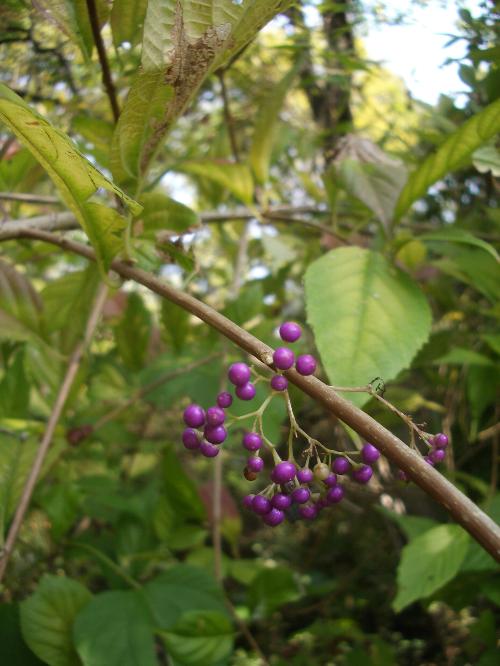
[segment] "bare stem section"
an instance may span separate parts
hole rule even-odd
[[[85,331],[82,339],[76,346],[70,357],[67,369],[48,421],[46,429],[39,447],[29,475],[25,483],[22,494],[9,530],[4,547],[0,554],[0,581],[2,580],[16,542],[18,534],[30,503],[45,458],[52,442],[53,436],[81,363],[83,355],[93,336],[99,320],[109,289],[103,284],[99,290],[86,325]]]
[[[314,377],[305,377],[292,369],[282,373],[295,385],[358,433],[362,438],[376,446],[385,457],[404,472],[427,493],[446,508],[453,518],[469,532],[496,560],[500,561],[500,527],[443,476],[429,465],[396,436],[367,414],[343,398],[331,387]],[[181,307],[205,322],[239,347],[253,356],[267,366],[273,369],[272,358],[273,350],[268,346],[209,306],[190,295],[167,284],[155,276],[119,260],[112,262],[112,269],[124,279],[136,281]],[[17,236],[47,242],[95,261],[95,253],[90,247],[46,232],[25,231]]]

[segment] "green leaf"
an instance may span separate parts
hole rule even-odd
[[[93,305],[98,286],[100,282],[100,275],[94,264],[90,264],[87,269],[80,271],[74,271],[48,283],[41,293],[46,326],[49,333],[61,331],[61,350],[68,353],[73,349],[77,341],[82,336],[88,316]]]
[[[85,141],[85,152],[90,152],[103,167],[109,168],[109,156],[114,127],[111,123],[100,118],[92,116],[87,113],[75,116],[72,121],[73,130],[82,136]]]
[[[453,347],[448,353],[434,361],[434,364],[439,365],[443,364],[454,365],[468,365],[495,366],[492,360],[486,356],[473,350],[459,347]]]
[[[38,295],[27,278],[18,270],[0,259],[0,339],[12,340],[29,341],[42,346],[46,344],[42,336],[43,329],[42,316],[42,304]]]
[[[119,353],[126,366],[132,370],[139,370],[145,365],[149,350],[149,344],[151,333],[152,322],[150,313],[139,294],[135,292],[128,293],[127,304],[123,316],[119,323],[115,328],[115,339]]]
[[[257,115],[250,153],[250,164],[257,180],[261,185],[267,181],[273,148],[275,142],[279,120],[279,115],[287,94],[298,72],[298,63],[274,86],[271,91],[262,101]]]
[[[85,25],[81,26],[81,14],[77,11],[78,1],[72,2],[69,0],[39,0],[34,6],[68,38],[80,49],[85,59],[89,58],[91,54],[93,45],[92,33],[89,35]]]
[[[495,303],[500,297],[500,263],[488,255],[476,248],[456,245],[449,253],[449,256],[432,262],[440,271],[468,284],[486,296],[491,302]]]
[[[416,284],[402,271],[392,266],[379,253],[360,248],[352,247],[333,250],[310,265],[305,276],[305,291],[308,320],[314,332],[316,344],[326,371],[332,384],[344,386],[365,385],[377,376],[387,381],[397,376],[400,371],[408,367],[416,353],[428,338],[431,325],[431,311],[424,296]],[[367,399],[366,394],[346,394],[352,401],[361,406]]]
[[[66,577],[49,575],[45,575],[41,580],[34,594],[21,604],[21,624],[23,637],[33,652],[43,661],[51,666],[78,666],[80,662],[74,648],[72,638],[72,629],[75,618],[81,609],[89,603],[92,597],[89,591],[78,582]]]
[[[500,177],[500,151],[493,145],[486,145],[473,152],[472,159],[473,164],[480,173],[488,173],[490,170],[494,177]]]
[[[407,177],[406,169],[401,165],[396,165],[385,163],[378,163],[362,162],[351,159],[345,159],[338,167],[338,172],[344,186],[349,193],[364,203],[376,216],[386,229],[390,227],[393,220],[395,205]]]
[[[233,630],[227,616],[216,611],[193,611],[184,615],[169,632],[162,632],[162,636],[169,654],[175,659],[175,663],[181,666],[208,666],[219,664],[228,657],[232,650],[233,640]]]
[[[190,316],[188,312],[182,308],[168,300],[162,298],[161,309],[161,322],[163,327],[164,337],[171,343],[173,348],[176,353],[181,353],[183,349],[190,330]]]
[[[27,646],[22,637],[20,626],[19,608],[18,604],[0,604],[0,636],[1,654],[3,662],[6,666],[43,666],[43,662],[39,660]]]
[[[185,232],[190,229],[199,225],[199,219],[196,213],[189,207],[159,192],[144,193],[140,199],[143,209],[139,219],[143,226],[143,230],[140,234],[141,237],[155,237],[157,233],[162,232],[171,235],[180,234]]]
[[[57,186],[64,201],[75,215],[95,249],[99,264],[105,273],[114,256],[119,252],[123,245],[122,232],[126,225],[126,221],[116,210],[88,200],[100,189],[106,190],[116,196],[135,214],[139,214],[142,208],[99,172],[77,149],[66,135],[53,127],[41,116],[29,107],[23,100],[4,85],[0,83],[0,118],[30,150]]]
[[[214,611],[220,613],[227,614],[221,589],[214,578],[204,570],[195,566],[180,564],[172,567],[145,585],[144,592],[153,614],[155,623],[164,630],[170,630],[190,611]]]
[[[326,177],[327,181],[338,176],[349,193],[358,199],[373,211],[385,229],[389,228],[393,220],[395,203],[407,178],[406,169],[402,163],[390,157],[371,140],[352,134],[344,137],[339,145],[339,149],[334,161],[333,168],[328,171]]]
[[[248,604],[256,617],[269,617],[276,609],[285,604],[297,600],[300,596],[292,571],[284,567],[276,567],[268,569],[262,570],[253,580],[248,590]]]
[[[464,244],[480,248],[489,253],[496,261],[500,261],[500,258],[497,251],[492,245],[468,232],[458,228],[450,227],[427,233],[418,236],[418,240],[432,242],[444,242]]]
[[[168,501],[175,510],[179,516],[187,519],[202,520],[205,516],[205,509],[199,494],[197,485],[188,477],[181,464],[178,456],[174,448],[168,448],[165,452],[163,467],[164,473],[164,491]]]
[[[30,397],[30,384],[26,376],[24,364],[24,350],[20,350],[14,355],[9,365],[6,366],[4,375],[0,383],[0,417],[18,418],[22,418],[26,417],[29,411]]]
[[[84,666],[157,666],[154,647],[153,628],[148,608],[141,593],[136,591],[114,591],[99,594],[77,615],[73,631],[75,646]]]
[[[128,42],[133,45],[142,37],[142,33],[148,0],[114,0],[111,15],[111,24],[113,35],[113,42],[116,47],[121,45],[124,42]]]
[[[197,161],[184,162],[176,167],[176,170],[211,181],[220,185],[226,189],[245,205],[252,205],[254,187],[252,175],[248,166],[244,164],[234,163],[229,162],[218,159],[206,159]]]
[[[20,421],[17,428],[9,428],[13,434],[0,433],[0,543],[3,539],[5,526],[9,518],[14,512],[22,492],[27,477],[30,471],[39,445],[38,436],[29,433],[29,422]],[[60,454],[61,450],[64,446],[64,442],[59,439],[53,443],[45,460],[40,477],[42,477]]]
[[[136,182],[145,171],[172,126],[185,110],[207,76],[245,46],[269,20],[292,4],[291,0],[243,0],[237,3],[232,0],[209,0],[203,3],[194,3],[190,0],[149,0],[145,19],[142,52],[142,67],[133,83],[116,129],[112,157],[112,168],[115,179],[121,183],[128,181],[130,187],[136,187]]]
[[[441,525],[431,529],[414,539],[403,548],[401,560],[398,569],[398,591],[392,605],[395,611],[399,612],[412,603],[420,599],[427,598],[455,577],[459,570],[466,555],[469,544],[469,537],[463,529],[455,525]]]
[[[409,209],[412,203],[424,195],[430,186],[442,178],[448,173],[464,166],[475,150],[494,136],[500,129],[500,100],[496,100],[488,106],[468,120],[447,138],[434,154],[428,157],[410,176],[397,202],[395,215],[398,219]]]
[[[432,519],[421,516],[415,516],[403,514],[399,514],[381,507],[378,509],[385,515],[390,517],[393,521],[397,523],[409,541],[410,540],[414,539],[437,525],[438,523]]]

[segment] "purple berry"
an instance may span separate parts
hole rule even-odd
[[[318,508],[313,504],[306,505],[300,506],[298,510],[301,517],[307,520],[312,520],[317,517],[318,512]]]
[[[194,450],[200,448],[200,437],[198,433],[195,429],[191,428],[186,428],[183,432],[182,436],[182,440],[184,445],[186,449]]]
[[[294,503],[301,504],[305,504],[310,498],[311,493],[308,488],[300,487],[293,490],[292,495],[292,499]]]
[[[245,507],[246,508],[251,509],[252,507],[252,502],[255,496],[254,494],[248,494],[250,495],[246,495],[243,499],[243,504]]]
[[[225,418],[225,413],[223,409],[217,406],[207,408],[206,415],[206,422],[208,426],[219,426],[224,422]]]
[[[216,457],[219,453],[219,448],[211,443],[203,441],[200,446],[200,451],[203,456],[210,458]]]
[[[425,456],[424,458],[425,462],[431,466],[434,466],[435,463],[434,462],[430,456]]]
[[[323,480],[323,483],[328,487],[334,487],[337,483],[337,475],[331,472],[327,478]]]
[[[378,460],[380,456],[380,453],[376,447],[369,443],[366,443],[362,448],[361,452],[361,456],[364,462],[368,464],[372,464]]]
[[[231,383],[237,386],[241,386],[246,384],[250,380],[251,374],[250,368],[247,364],[240,362],[232,364],[229,368],[228,373],[228,377]]]
[[[343,499],[344,495],[344,491],[342,486],[338,485],[329,489],[326,495],[326,502],[329,504],[334,504],[338,503]]]
[[[313,471],[309,468],[304,468],[298,470],[296,475],[299,482],[302,483],[309,483],[313,480],[314,476]]]
[[[221,425],[217,426],[206,426],[204,430],[204,436],[210,443],[215,444],[220,444],[225,441],[227,436],[227,432],[225,428]]]
[[[449,440],[447,436],[443,433],[439,433],[434,436],[433,441],[433,443],[432,441],[434,447],[439,448],[445,448],[449,445]]]
[[[352,478],[360,484],[364,484],[368,483],[371,478],[373,474],[372,468],[368,465],[363,465],[357,469],[352,472]]]
[[[183,416],[185,424],[188,426],[195,428],[201,427],[205,422],[205,412],[202,407],[196,404],[190,404],[184,411]]]
[[[250,451],[255,451],[261,448],[262,444],[262,439],[260,435],[256,433],[252,432],[247,432],[244,436],[242,441],[244,448]]]
[[[443,461],[446,456],[446,452],[443,448],[439,448],[434,450],[429,453],[429,458],[435,463],[439,463]]]
[[[410,481],[410,480],[406,472],[400,469],[400,470],[397,471],[397,478],[401,481],[407,483]]]
[[[254,385],[250,382],[240,385],[236,386],[236,394],[239,399],[247,401],[252,400],[256,394],[256,390]]]
[[[285,513],[281,510],[277,508],[272,508],[268,513],[263,516],[263,522],[269,526],[274,527],[282,523],[285,517]]]
[[[284,391],[287,389],[288,385],[288,380],[282,375],[274,375],[271,380],[271,386],[273,390],[278,391]]]
[[[317,366],[317,362],[313,356],[309,354],[305,354],[298,357],[296,361],[295,367],[299,374],[306,376],[314,374]]]
[[[294,352],[288,348],[284,347],[280,347],[276,349],[273,355],[273,360],[274,364],[278,369],[283,370],[287,370],[293,366],[295,358]]]
[[[248,458],[247,463],[247,468],[251,471],[257,473],[261,472],[264,467],[264,460],[257,456],[252,457]]]
[[[216,401],[218,406],[225,409],[226,408],[230,407],[233,401],[232,395],[228,392],[222,392],[218,394],[217,399]]]
[[[280,326],[279,331],[280,336],[283,341],[287,342],[292,343],[298,340],[301,336],[301,328],[297,323],[293,322],[285,322]]]
[[[272,506],[278,509],[284,510],[290,507],[292,503],[292,497],[283,493],[276,493],[271,500]]]
[[[264,515],[268,513],[271,509],[271,503],[268,499],[261,495],[256,495],[252,501],[252,508],[255,513],[259,515]]]
[[[277,464],[274,468],[271,474],[271,478],[275,483],[280,484],[285,484],[290,481],[295,477],[296,473],[296,466],[292,462],[288,461],[284,461]]]
[[[344,457],[339,457],[334,460],[332,465],[332,469],[335,474],[343,475],[350,471],[351,467],[351,463]]]

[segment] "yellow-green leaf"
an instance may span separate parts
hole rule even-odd
[[[450,135],[438,149],[435,153],[428,157],[410,176],[402,192],[396,205],[395,215],[398,219],[408,210],[412,203],[424,195],[430,186],[450,172],[463,166],[475,151],[500,131],[500,100],[496,100],[464,123],[461,127]]]

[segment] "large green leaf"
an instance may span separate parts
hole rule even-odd
[[[431,312],[424,295],[408,275],[391,265],[379,253],[355,247],[333,250],[309,266],[305,278],[305,290],[308,319],[314,332],[316,344],[329,379],[333,384],[347,386],[365,385],[376,376],[387,381],[394,378],[402,370],[409,366],[416,353],[427,339],[431,325]],[[361,406],[367,399],[366,394],[346,394],[349,398]]]
[[[169,654],[175,659],[175,663],[181,666],[210,666],[219,664],[228,657],[232,650],[233,638],[233,632],[231,624],[226,615],[216,611],[193,611],[186,614],[167,632],[162,632],[162,636]]]
[[[449,136],[433,155],[428,157],[410,176],[406,185],[402,191],[396,206],[396,217],[400,217],[408,210],[412,203],[424,195],[429,187],[448,173],[464,166],[471,157],[473,152],[480,147],[500,131],[500,100],[496,100],[488,106],[468,120],[458,129]]]
[[[274,86],[271,91],[261,102],[257,116],[250,153],[250,163],[257,181],[262,184],[266,182],[268,178],[272,152],[278,127],[279,115],[287,94],[298,71],[298,65],[294,65],[290,71]]]
[[[30,399],[30,384],[26,374],[24,360],[24,350],[22,349],[14,354],[10,362],[5,364],[5,372],[0,382],[0,417],[13,418],[23,418],[28,415]]]
[[[114,591],[100,594],[94,597],[77,616],[74,624],[73,635],[77,651],[84,666],[157,666],[155,655],[152,623],[148,608],[141,593],[137,591]]]
[[[438,590],[453,578],[459,571],[468,549],[469,543],[469,537],[463,529],[455,525],[440,525],[429,530],[411,541],[402,551],[402,556],[398,569],[398,590],[397,595],[393,602],[393,608],[397,613],[415,601],[426,598]]]
[[[203,520],[205,516],[205,509],[200,497],[197,484],[187,475],[183,468],[175,449],[172,447],[166,450],[163,466],[164,474],[164,492],[170,504],[175,510],[178,516],[182,518],[197,520]]]
[[[112,168],[115,179],[131,188],[137,188],[137,181],[144,172],[173,124],[184,111],[206,77],[249,42],[268,21],[291,5],[291,0],[210,0],[200,3],[189,0],[149,0],[145,19],[142,54],[142,66],[133,83],[116,129],[112,153]]]
[[[53,127],[41,116],[27,105],[23,100],[4,85],[0,83],[0,118],[30,150],[57,186],[64,201],[72,211],[87,234],[96,251],[99,262],[104,271],[108,268],[111,261],[123,247],[122,233],[126,225],[126,220],[114,209],[89,200],[100,189],[106,190],[119,198],[135,215],[141,211],[141,207],[104,176],[81,154],[66,135]]]
[[[73,623],[78,612],[88,604],[92,597],[89,591],[77,581],[61,576],[45,575],[41,580],[34,594],[21,604],[21,625],[23,637],[33,652],[49,666],[80,666],[80,661],[73,646],[72,633]]]
[[[256,616],[261,617],[269,616],[282,605],[295,601],[301,597],[292,571],[284,567],[274,567],[276,568],[262,570],[253,580],[248,591],[248,605]]]

